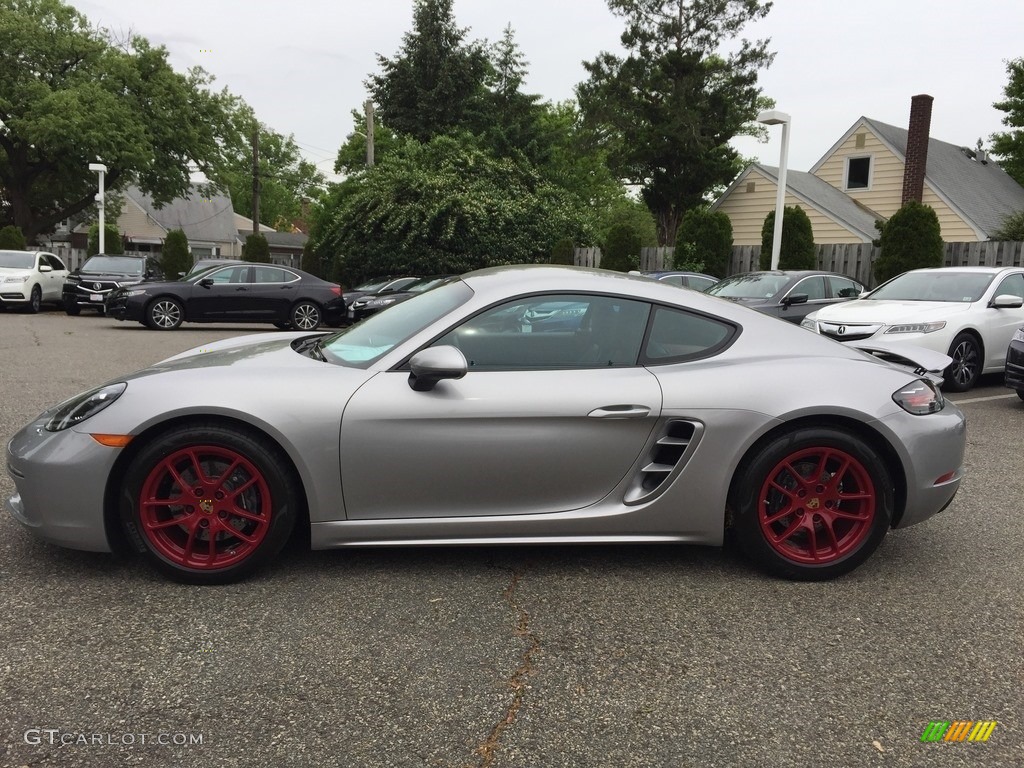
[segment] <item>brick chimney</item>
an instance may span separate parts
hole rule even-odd
[[[933,98],[929,95],[921,94],[912,97],[905,160],[905,166],[901,205],[911,200],[922,202],[924,182],[926,172],[929,137]]]

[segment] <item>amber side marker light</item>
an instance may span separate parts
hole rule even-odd
[[[951,471],[941,476],[935,480],[934,485],[939,485],[947,482],[952,479],[956,473],[955,471]]]
[[[133,435],[102,434],[98,434],[92,433],[91,437],[99,443],[105,446],[119,448],[127,446],[133,438]]]

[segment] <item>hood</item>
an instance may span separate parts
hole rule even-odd
[[[73,278],[78,278],[84,281],[89,280],[110,280],[123,281],[128,280],[143,281],[143,276],[137,273],[131,273],[116,271],[104,270],[102,271],[80,271],[69,276]]]
[[[822,308],[815,315],[815,320],[833,323],[882,323],[887,325],[944,320],[956,313],[967,311],[972,305],[968,303],[953,302],[881,300],[862,299]]]
[[[0,275],[5,276],[20,276],[30,274],[36,271],[32,268],[18,268],[0,267]]]
[[[138,373],[143,375],[200,368],[218,368],[232,366],[247,368],[281,367],[292,368],[322,367],[326,364],[296,352],[290,346],[295,340],[309,335],[300,335],[293,332],[255,334],[221,340],[180,353],[157,363]]]

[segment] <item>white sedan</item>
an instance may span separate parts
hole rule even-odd
[[[1024,324],[1024,268],[957,267],[913,270],[897,276],[856,300],[823,308],[807,316],[801,326],[840,341],[857,341],[861,346],[868,340],[888,343],[897,342],[923,347],[948,355],[954,360],[945,373],[944,389],[959,392],[971,389],[981,374],[1003,372],[1008,346],[1015,330]]]
[[[20,307],[31,313],[37,313],[43,302],[61,304],[64,283],[69,273],[65,265],[55,254],[39,251],[25,251],[4,250],[0,252],[0,307]]]

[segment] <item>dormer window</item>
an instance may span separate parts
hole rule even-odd
[[[871,184],[871,156],[863,157],[849,157],[846,161],[845,184],[844,189],[848,190],[865,189],[869,189]]]

